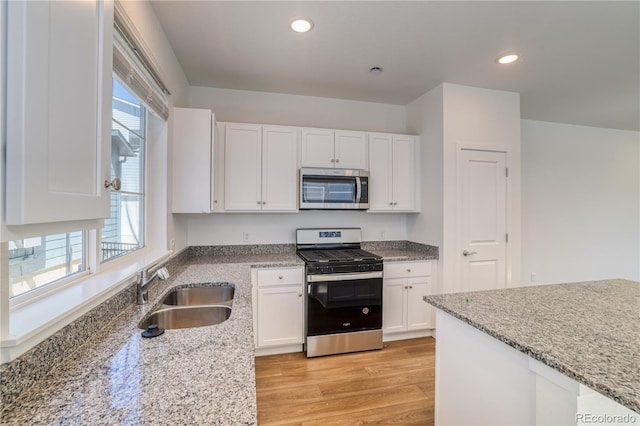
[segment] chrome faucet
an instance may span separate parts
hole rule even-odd
[[[150,278],[147,277],[149,273],[145,269],[138,271],[137,276],[137,304],[139,305],[148,304],[148,286],[157,278],[162,280],[167,279],[171,276],[165,266],[157,270]]]

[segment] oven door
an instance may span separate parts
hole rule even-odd
[[[368,272],[366,273],[311,275],[307,275],[307,336],[317,336],[331,334],[381,329],[382,325],[382,272]]]

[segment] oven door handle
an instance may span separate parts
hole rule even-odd
[[[321,282],[338,281],[359,280],[370,279],[383,278],[383,271],[376,271],[374,272],[359,273],[343,274],[337,274],[315,275],[307,275],[307,282]]]

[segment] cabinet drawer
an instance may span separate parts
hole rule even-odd
[[[402,262],[386,263],[384,266],[384,278],[403,277],[431,276],[432,272],[432,262],[425,261],[427,262]]]
[[[286,269],[259,269],[257,272],[257,280],[258,286],[286,285],[293,284],[301,284],[303,281],[303,268],[288,268]]]

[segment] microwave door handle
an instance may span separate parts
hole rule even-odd
[[[355,203],[357,203],[359,204],[361,200],[361,179],[358,175],[358,177],[355,177],[356,181],[356,196]]]

